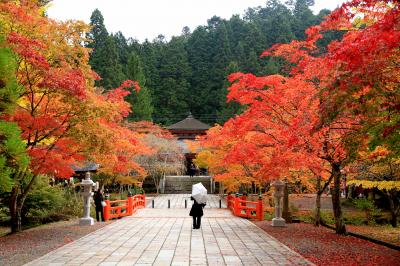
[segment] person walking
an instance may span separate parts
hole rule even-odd
[[[199,204],[192,196],[191,199],[192,200],[194,201],[190,211],[189,215],[193,217],[193,229],[200,229],[201,223],[201,218],[203,215],[203,208],[207,205],[203,203],[201,204]]]
[[[194,164],[192,162],[189,167],[189,173],[190,177],[193,177],[194,176],[196,172],[196,168]]]
[[[94,200],[96,212],[96,219],[99,223],[100,219],[104,222],[104,216],[103,209],[104,199],[102,191],[99,188],[94,194]]]

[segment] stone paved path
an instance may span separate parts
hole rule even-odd
[[[188,215],[189,210],[184,208],[166,209],[161,201],[174,198],[176,203],[172,206],[181,207],[181,198],[185,195],[164,195],[163,197],[154,199],[160,201],[160,208],[156,209],[148,208],[139,210],[134,216],[123,218],[95,232],[50,253],[28,264],[29,265],[130,265],[265,265],[312,265],[312,264],[264,232],[248,220],[235,217],[226,209],[209,208],[205,210],[205,214],[202,220],[202,228],[198,230],[192,230],[192,219]],[[213,206],[213,202],[219,202],[218,197],[209,198],[209,205]]]

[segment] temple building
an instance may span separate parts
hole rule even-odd
[[[176,123],[167,127],[168,130],[180,140],[195,140],[196,137],[201,135],[205,135],[207,130],[212,127],[194,118],[192,114],[189,114],[188,117],[183,120]]]
[[[192,162],[192,160],[196,157],[197,151],[191,151],[188,145],[188,141],[196,141],[197,136],[205,135],[207,130],[212,127],[194,118],[192,114],[189,114],[187,118],[174,124],[167,127],[167,128],[173,135],[177,137],[180,144],[182,148],[186,158],[186,166],[188,170]]]

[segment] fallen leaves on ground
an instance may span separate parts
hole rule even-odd
[[[338,235],[332,230],[322,227],[316,227],[311,224],[300,223],[292,224],[288,224],[287,227],[274,227],[270,226],[271,221],[264,221],[260,222],[255,222],[255,224],[274,237],[315,264],[324,266],[333,265],[400,265],[400,252],[389,248],[372,243],[368,241],[349,236],[342,236]]]
[[[363,225],[359,226],[351,225],[346,225],[348,231],[354,233],[372,238],[379,240],[399,246],[400,246],[400,227],[394,228],[390,225],[382,226],[371,226]]]

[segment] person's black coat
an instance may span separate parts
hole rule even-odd
[[[189,215],[191,216],[200,217],[198,216],[203,216],[203,208],[207,205],[205,204],[201,204],[197,203],[197,201],[192,197],[191,196],[191,200],[195,201],[194,202],[190,211]]]
[[[98,191],[97,190],[94,194],[94,202],[97,210],[98,209],[102,209],[103,207],[101,203],[103,200],[104,202],[103,194]]]

